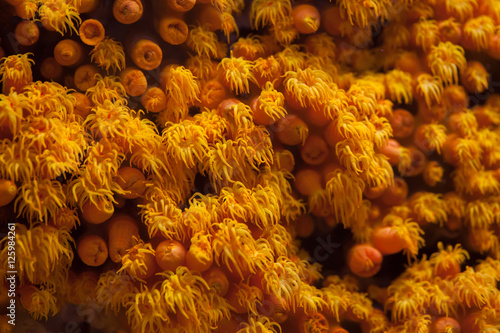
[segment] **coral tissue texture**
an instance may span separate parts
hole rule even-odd
[[[500,1],[491,0],[4,0],[0,5],[0,205],[0,332],[67,332],[148,333],[162,332],[275,333],[400,333],[499,333],[500,329]],[[15,303],[16,327],[8,305]]]

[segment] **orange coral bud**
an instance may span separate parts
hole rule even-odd
[[[294,186],[296,190],[300,193],[304,195],[310,195],[316,191],[322,188],[321,181],[321,177],[320,173],[315,170],[311,169],[302,169],[294,174],[295,177]]]
[[[180,45],[186,41],[189,33],[189,29],[185,21],[181,18],[173,16],[165,16],[160,19],[157,25],[156,29],[160,35],[163,40],[172,45]]]
[[[141,0],[115,0],[113,6],[113,15],[116,20],[121,23],[126,24],[131,24],[136,22],[142,17],[143,11],[143,6]]]
[[[64,66],[72,66],[78,63],[82,60],[84,55],[82,47],[78,42],[68,39],[66,39],[61,41],[55,46],[54,51],[54,57],[58,63]]]
[[[373,233],[372,240],[374,247],[378,249],[381,253],[385,255],[394,254],[402,251],[405,246],[405,242],[399,233],[397,229],[389,226],[376,229]]]
[[[105,31],[103,26],[101,22],[97,20],[93,19],[88,19],[83,21],[79,28],[80,36],[80,40],[87,45],[96,45],[105,38]]]
[[[363,192],[364,197],[365,197],[371,200],[378,198],[384,193],[387,188],[385,184],[380,183],[380,184],[372,186],[366,186],[366,187]]]
[[[78,255],[82,261],[84,263],[88,266],[92,266],[94,267],[102,265],[107,260],[108,256],[108,249],[105,240],[101,237],[97,235],[86,235],[81,237],[77,243],[77,251]]]
[[[267,316],[274,321],[279,324],[283,324],[288,319],[289,313],[288,306],[284,298],[279,298],[273,295],[269,296],[265,295],[264,300],[265,303],[270,305],[272,313]]]
[[[303,121],[298,116],[294,115],[288,115],[279,120],[276,124],[276,133],[278,138],[283,144],[290,145],[296,145],[300,143],[304,143],[308,135],[309,130],[307,124]]]
[[[222,30],[227,39],[228,43],[230,42],[230,36],[234,31],[236,34],[236,36],[239,36],[239,29],[231,10],[227,10],[222,12],[220,12],[212,6],[208,6],[201,10],[202,13],[206,12],[208,8],[211,8],[210,16],[206,18],[207,22],[207,26],[209,26],[211,30]],[[212,10],[215,9],[215,11]]]
[[[201,105],[204,107],[211,109],[215,108],[218,105],[226,98],[226,92],[224,86],[217,80],[210,80],[203,84],[201,91],[201,97],[200,95]]]
[[[126,253],[128,249],[132,247],[132,240],[133,236],[139,237],[139,232],[137,224],[135,220],[131,217],[127,215],[119,214],[121,215],[116,215],[109,221],[108,228],[108,243],[109,255],[112,261],[117,262],[121,262],[123,257]]]
[[[349,22],[344,18],[338,6],[331,6],[322,12],[321,24],[324,30],[331,35],[339,37],[345,35],[346,31],[344,29],[350,26]]]
[[[418,103],[418,116],[426,123],[437,123],[441,122],[447,113],[448,112],[447,108],[443,105],[434,105],[430,107],[422,103]]]
[[[146,189],[146,179],[143,173],[139,169],[131,167],[121,167],[118,171],[116,182],[118,186],[120,186],[127,193],[122,196],[128,199],[133,199],[137,198],[143,194]]]
[[[188,11],[192,9],[196,3],[196,0],[166,0],[167,5],[173,10],[177,12],[184,12]]]
[[[90,200],[86,201],[82,206],[81,210],[83,219],[89,223],[94,224],[100,224],[111,218],[114,212],[114,208],[113,203],[105,199],[101,199],[97,201],[97,204],[92,203]]]
[[[128,95],[133,96],[139,96],[145,93],[147,89],[147,80],[143,72],[136,68],[132,67],[128,67],[121,71],[119,76],[122,83]]]
[[[485,128],[490,126],[496,122],[496,117],[495,113],[493,113],[491,108],[483,105],[477,105],[473,108],[473,112],[476,119],[478,123],[479,128]]]
[[[387,144],[380,148],[379,151],[381,153],[387,157],[389,162],[392,166],[395,166],[399,164],[401,160],[402,150],[402,148],[398,141],[397,141],[393,139],[388,139]]]
[[[143,38],[133,42],[129,50],[129,54],[133,61],[135,65],[144,70],[152,70],[157,68],[161,63],[163,56],[162,49],[156,43],[151,40]]]
[[[87,118],[85,117],[90,113],[93,106],[93,104],[87,96],[82,93],[76,92],[71,95],[75,98],[74,107],[74,112],[83,118]]]
[[[324,180],[324,184],[326,184],[334,175],[334,174],[337,170],[341,170],[343,169],[338,162],[333,162],[325,165],[322,170],[321,173]]]
[[[390,122],[393,132],[394,137],[399,138],[405,138],[411,135],[414,129],[414,124],[415,120],[413,115],[409,111],[402,109],[396,109],[390,118]]]
[[[166,270],[175,271],[177,267],[184,265],[186,256],[186,250],[184,246],[179,242],[174,240],[165,240],[160,243],[156,248],[155,252],[155,256],[156,262],[161,269]]]
[[[207,27],[211,31],[221,30],[222,25],[221,12],[216,9],[213,5],[203,4],[197,6],[196,15],[196,21],[199,26],[203,26]],[[200,2],[199,0],[196,2]],[[210,0],[207,1],[210,2]]]
[[[210,240],[210,236],[204,235],[200,232],[191,237],[191,245],[186,253],[185,260],[186,266],[191,270],[197,271],[201,273],[208,270],[212,265],[213,261],[213,257],[212,248]]]
[[[497,29],[494,34],[491,37],[490,35],[489,44],[486,50],[487,54],[498,61],[500,58],[500,29]]]
[[[462,332],[460,324],[458,323],[456,319],[449,317],[439,317],[435,319],[434,319],[431,325],[430,329],[430,333],[458,333]],[[472,333],[474,331],[470,330],[472,331],[467,331]]]
[[[365,245],[359,244],[352,247],[349,251],[347,257],[347,262],[350,269],[355,275],[362,277],[370,277],[378,273],[381,268],[383,257],[380,251],[369,245]]]
[[[320,127],[324,127],[328,125],[331,121],[331,119],[330,115],[328,111],[328,106],[323,107],[322,105],[319,109],[315,108],[307,108],[306,111],[306,121],[311,125]]]
[[[422,72],[421,58],[414,52],[403,51],[400,55],[396,61],[394,65],[395,69],[397,69],[410,74],[413,76],[416,76]]]
[[[22,21],[15,27],[15,36],[17,40],[21,45],[30,46],[34,44],[38,41],[40,33],[37,24],[32,21]]]
[[[0,179],[0,207],[5,206],[8,204],[16,197],[17,193],[17,187],[15,183],[7,179]]]
[[[79,90],[85,92],[89,88],[93,87],[96,84],[97,80],[96,76],[94,75],[98,73],[97,67],[96,69],[95,66],[88,64],[80,66],[76,70],[74,76],[74,83]]]
[[[443,89],[442,100],[442,105],[450,112],[459,112],[464,110],[468,106],[469,102],[469,97],[463,86],[457,85],[450,85]]]
[[[328,158],[329,154],[329,149],[325,141],[321,137],[314,135],[309,135],[304,143],[300,148],[301,157],[303,161],[310,165],[318,165],[324,162]]]

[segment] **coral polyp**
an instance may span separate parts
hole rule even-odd
[[[292,8],[290,0],[257,0],[252,2],[251,7],[250,15],[250,19],[252,23],[255,28],[264,27],[270,24],[276,24],[287,18],[291,14]]]
[[[110,69],[114,72],[121,70],[125,68],[125,55],[122,44],[108,37],[104,39],[95,45],[94,49],[90,53],[92,61],[96,63],[99,67],[104,68],[108,74]]]
[[[439,76],[445,84],[451,84],[458,81],[458,71],[464,69],[466,64],[466,60],[464,55],[464,51],[462,47],[453,44],[449,42],[440,43],[436,46],[432,47],[428,57],[428,64],[431,69],[433,74]]]
[[[151,332],[222,333],[460,332],[473,333],[497,332],[500,326],[500,92],[500,4],[495,0],[340,0],[336,1],[274,0],[116,0],[113,4],[100,0],[6,0],[0,6],[0,219],[2,237],[0,249],[0,332],[58,330],[147,333]]]
[[[44,2],[38,9],[38,14],[40,15],[40,19],[45,28],[49,30],[54,30],[63,35],[68,31],[78,33],[76,26],[81,25],[81,20],[76,7],[72,4],[65,1],[57,0],[49,0]]]

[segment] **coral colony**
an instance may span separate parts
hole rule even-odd
[[[93,315],[70,319],[80,332],[159,332],[318,333],[367,332],[500,333],[500,90],[500,0],[314,0],[7,0],[1,5],[0,185],[1,253],[0,332],[12,332],[24,320],[49,329],[60,322],[68,324],[70,309],[93,304]],[[104,326],[95,319],[97,311],[108,318]]]

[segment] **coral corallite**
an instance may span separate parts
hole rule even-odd
[[[357,0],[319,1],[295,0],[5,0],[0,6],[0,189],[0,332],[57,331],[69,323],[81,332],[290,333],[325,333],[440,332],[491,333],[500,331],[500,88],[500,6],[497,0]],[[12,325],[8,305],[16,302],[16,327]]]

